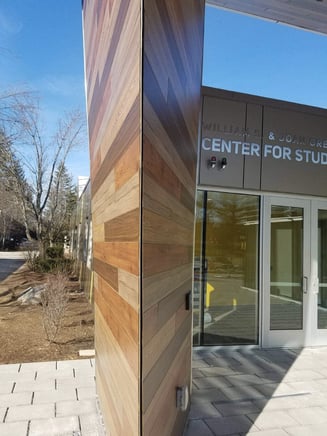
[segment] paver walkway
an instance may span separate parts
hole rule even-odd
[[[98,409],[95,389],[94,366],[94,359],[81,359],[77,360],[0,365],[0,436],[104,436],[105,432]]]
[[[226,435],[241,436],[251,434],[255,436],[327,436],[327,348],[289,349],[220,349],[216,348],[194,349],[193,356],[193,388],[191,409],[186,429],[185,436],[217,436]],[[104,436],[105,432],[97,405],[94,375],[94,359],[79,359],[81,360],[0,365],[0,436]]]
[[[186,429],[185,436],[219,436],[223,435],[284,436],[327,436],[327,348],[286,349],[212,349],[193,349],[193,387],[191,409]]]

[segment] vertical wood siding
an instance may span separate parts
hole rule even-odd
[[[139,329],[140,197],[140,91],[141,37],[139,0],[86,0],[83,5],[85,61],[87,85],[88,119],[90,143],[92,202],[95,321],[96,371],[97,388],[106,426],[112,435],[138,435],[140,426],[138,406],[140,400]]]
[[[185,294],[191,289],[192,267],[192,255],[198,124],[200,105],[200,93],[203,35],[203,2],[199,0],[144,0],[143,114],[142,257],[142,326],[142,390],[143,434],[147,436],[158,434],[162,436],[181,435],[186,415],[176,410],[176,386],[190,384],[191,364],[191,312],[185,310]]]

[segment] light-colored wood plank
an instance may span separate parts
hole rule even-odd
[[[178,414],[184,415],[185,420],[188,412],[179,412],[176,408],[176,386],[190,385],[190,379],[189,375],[190,369],[190,337],[187,337],[180,346],[179,350],[172,359],[172,363],[161,384],[157,389],[153,398],[148,408],[144,412],[144,418],[143,422],[144,434],[149,435],[155,434],[157,429],[161,429],[160,436],[178,436],[181,434],[174,432],[175,423],[178,418]]]
[[[169,344],[172,340],[174,336],[176,330],[176,326],[175,313],[163,326],[156,334],[152,334],[151,338],[148,342],[143,348],[143,377],[146,377],[149,372]]]
[[[188,264],[170,270],[168,274],[165,272],[149,276],[144,278],[143,281],[144,294],[143,297],[143,311],[147,310],[153,305],[157,303],[168,295],[176,289],[180,288],[183,284],[187,285],[190,281],[190,276],[192,272],[191,266]]]
[[[122,298],[136,310],[139,311],[140,307],[139,305],[140,293],[139,289],[140,285],[139,281],[139,277],[131,274],[123,270],[119,269],[118,273],[119,293]]]
[[[115,190],[119,189],[127,182],[131,179],[134,174],[139,173],[140,167],[140,139],[138,136],[118,161],[115,167]]]
[[[147,326],[143,330],[143,346],[145,346],[148,342],[162,327],[170,318],[175,312],[176,316],[179,312],[179,308],[182,307],[182,309],[185,313],[185,316],[188,316],[190,312],[185,309],[185,302],[186,294],[190,292],[191,286],[191,278],[188,282],[180,287],[175,289],[153,306],[152,306],[145,312],[143,312],[144,320],[144,326]]]
[[[93,216],[92,218],[96,225],[106,222],[125,213],[138,208],[140,199],[139,196],[140,192],[139,175],[135,174],[131,179],[115,192],[112,193],[112,189],[110,187],[115,185],[108,185],[108,189],[105,185],[104,190],[100,189],[99,195],[93,201],[93,206],[92,210]],[[110,204],[110,207],[105,206]],[[101,197],[101,191],[103,195]]]
[[[93,244],[93,254],[95,258],[97,258],[103,262],[111,265],[135,275],[138,275],[139,271],[139,242],[97,242]]]
[[[143,410],[147,409],[153,400],[155,394],[172,365],[174,358],[180,349],[186,338],[190,338],[191,320],[190,313],[188,317],[183,323],[179,330],[175,332],[175,335],[166,348],[164,353],[161,353],[159,357],[143,379],[143,391],[142,395],[143,403]]]
[[[124,353],[112,332],[107,327],[106,322],[96,304],[95,309],[95,315],[97,328],[96,347],[98,362],[96,367],[99,375],[99,379],[97,379],[97,384],[102,386],[102,391],[104,407],[109,402],[110,406],[106,411],[110,418],[109,423],[114,425],[114,429],[110,424],[109,428],[112,433],[116,428],[116,434],[122,436],[126,434],[138,435],[139,416],[137,408],[135,406],[139,400],[139,383],[138,378],[131,369]]]
[[[139,323],[138,314],[114,291],[110,289],[109,285],[103,285],[102,287],[100,284],[100,289],[95,289],[95,302],[103,317],[106,323],[107,327],[115,338],[118,343],[120,348],[124,354],[125,358],[136,377],[138,374],[138,347],[139,339],[138,335]],[[114,304],[119,304],[119,306],[115,306]]]

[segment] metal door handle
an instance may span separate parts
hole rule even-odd
[[[308,278],[307,276],[303,276],[303,293],[307,294],[306,293],[308,292]]]

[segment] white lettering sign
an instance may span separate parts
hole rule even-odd
[[[314,164],[327,165],[327,152],[320,151],[301,148],[292,148],[288,145],[286,145],[291,143],[294,147],[294,142],[291,137],[291,135],[286,135],[283,139],[277,138],[273,132],[270,132],[268,136],[272,143],[265,143],[262,148],[259,144],[251,142],[244,142],[232,139],[228,140],[221,138],[210,138],[206,137],[202,139],[201,146],[204,151],[208,151],[216,153],[230,154],[257,157],[261,156],[262,151],[262,158],[272,158],[278,160],[283,160]],[[316,141],[315,139],[314,146],[323,148],[327,147],[327,141]],[[287,143],[284,145],[280,145],[280,142]]]

